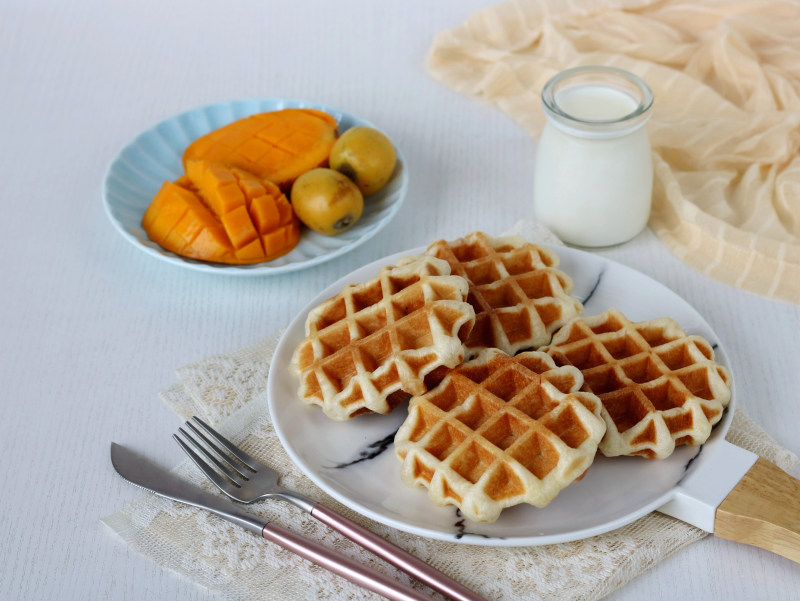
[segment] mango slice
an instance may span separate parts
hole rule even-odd
[[[193,142],[185,151],[183,157],[184,167],[188,169],[188,162],[199,160],[222,163],[226,165],[243,169],[260,178],[269,180],[288,193],[294,180],[304,172],[316,167],[327,165],[328,157],[338,135],[338,124],[332,116],[324,112],[312,109],[284,109],[277,111],[257,114],[239,120],[215,130]]]
[[[186,165],[187,174],[174,182],[165,182],[146,211],[142,224],[149,237],[164,248],[185,257],[229,264],[250,264],[271,260],[291,251],[299,243],[300,225],[286,197],[276,185],[243,170],[208,161],[189,161]]]

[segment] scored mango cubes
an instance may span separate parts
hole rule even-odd
[[[179,255],[195,259],[231,264],[251,264],[271,260],[289,252],[297,245],[300,235],[300,223],[286,197],[276,185],[241,169],[210,161],[186,161],[186,174],[173,182],[165,182],[146,211],[142,224],[149,237],[162,247]]]
[[[315,167],[326,165],[332,147],[338,136],[338,123],[331,115],[314,109],[288,108],[282,110],[260,113],[238,120],[212,131],[196,140],[184,151],[183,158],[184,167],[188,171],[188,164],[193,161],[219,162],[243,169],[261,178],[270,180],[287,193],[290,189],[293,181],[303,173]]]

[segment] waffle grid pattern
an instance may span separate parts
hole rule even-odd
[[[472,521],[495,522],[503,508],[522,503],[543,507],[571,482],[580,478],[592,462],[605,429],[600,413],[600,402],[594,395],[579,391],[583,381],[579,371],[571,367],[557,367],[548,355],[533,351],[511,357],[496,349],[487,349],[473,359],[450,371],[436,388],[411,400],[408,417],[395,436],[395,452],[402,462],[401,475],[407,486],[421,485],[427,488],[429,497],[438,505],[455,505]]]
[[[640,455],[653,459],[667,458],[680,444],[698,445],[705,442],[731,399],[730,374],[726,368],[714,362],[714,352],[710,344],[702,337],[686,334],[676,322],[667,317],[633,324],[619,311],[611,309],[600,315],[576,319],[565,326],[553,337],[552,344],[542,350],[552,356],[558,365],[572,365],[581,370],[585,381],[584,389],[597,395],[603,403],[602,415],[607,425],[607,434],[599,446],[605,456]]]
[[[304,402],[321,406],[326,415],[336,420],[344,420],[368,412],[387,413],[411,395],[427,391],[426,377],[439,368],[452,368],[464,359],[463,340],[474,323],[474,311],[466,301],[467,283],[462,278],[450,275],[449,265],[444,261],[426,256],[407,258],[396,265],[382,268],[378,276],[360,284],[350,284],[340,293],[311,311],[306,322],[306,337],[294,352],[291,368],[300,380],[299,396]]]
[[[557,268],[559,257],[547,248],[529,243],[517,236],[493,238],[481,232],[474,232],[451,243],[440,239],[429,246],[425,253],[448,261],[453,274],[465,277],[470,285],[468,300],[475,310],[476,318],[475,325],[465,344],[468,357],[485,348],[498,348],[511,355],[523,350],[536,349],[549,342],[553,333],[566,322],[582,313],[582,304],[569,295],[574,287],[571,278]]]

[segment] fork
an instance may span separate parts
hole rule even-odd
[[[279,473],[243,451],[195,415],[191,421],[185,422],[186,430],[182,428],[173,437],[195,464],[221,491],[234,500],[244,503],[250,503],[269,498],[277,498],[289,502],[391,564],[441,593],[456,601],[485,601],[482,597],[406,551],[324,505],[308,497],[278,485]]]

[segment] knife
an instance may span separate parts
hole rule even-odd
[[[209,493],[192,484],[182,480],[172,473],[154,464],[144,457],[125,447],[111,442],[111,462],[118,474],[128,481],[163,497],[205,509],[260,536],[360,586],[377,593],[392,601],[430,601],[430,597],[425,596],[405,584],[391,578],[348,557],[243,510],[232,503]]]

